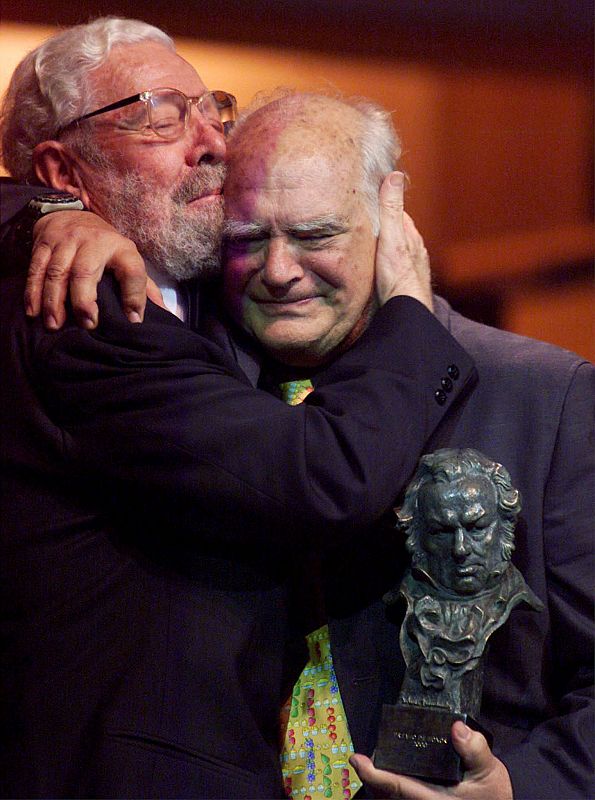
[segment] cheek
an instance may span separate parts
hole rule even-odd
[[[142,175],[149,179],[156,191],[161,190],[169,195],[184,178],[186,174],[185,158],[183,152],[175,147],[175,143],[168,144],[164,147],[160,143],[140,148],[132,148],[123,151],[121,166],[123,170]]]
[[[131,204],[131,199],[122,180],[120,175],[111,170],[102,175],[100,169],[89,173],[85,177],[84,183],[87,194],[87,203],[89,210],[101,217],[118,229],[119,221],[116,216],[124,206],[127,211]],[[145,204],[143,197],[138,197],[138,204],[144,209]],[[117,213],[113,210],[117,208]]]
[[[364,271],[364,274],[358,276],[356,281],[353,286],[350,293],[350,301],[356,321],[368,305],[374,293],[374,285],[373,274]]]
[[[501,549],[500,542],[492,538],[489,544],[485,547],[483,551],[485,554],[485,561],[491,566],[497,565],[504,560]]]
[[[373,267],[359,263],[347,254],[341,256],[318,254],[317,258],[310,263],[308,259],[302,259],[302,265],[335,290],[337,301],[343,314],[349,317],[353,323],[358,319],[369,299],[373,288]]]
[[[434,536],[430,536],[424,541],[423,545],[427,552],[433,555],[438,554],[445,552],[448,547],[448,543],[442,539]]]
[[[351,261],[347,261],[342,270],[343,279],[342,292],[345,302],[346,309],[350,315],[354,316],[354,321],[358,318],[366,306],[374,289],[374,276],[373,267],[368,263],[364,263]]]
[[[357,277],[355,282],[360,292],[368,297],[371,290],[374,284],[374,269],[376,249],[376,238],[371,235],[367,229],[367,225],[363,231],[361,225],[358,229],[354,238],[355,242],[355,246],[349,249],[348,256],[351,260],[353,275]]]
[[[470,538],[473,550],[477,553],[483,555],[487,558],[492,557],[497,550],[494,546],[494,532],[490,532],[478,539]]]
[[[150,172],[151,180],[157,191],[161,191],[165,194],[170,195],[179,187],[188,176],[189,172],[185,169],[183,161],[175,158],[170,155],[168,158],[141,164],[140,169],[146,172],[148,168]]]

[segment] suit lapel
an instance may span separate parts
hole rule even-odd
[[[189,310],[188,323],[193,329],[212,341],[237,362],[253,386],[257,385],[260,373],[260,360],[253,346],[248,338],[234,332],[233,327],[225,322],[226,318],[221,309],[214,289],[200,288],[194,280],[185,285],[188,293],[188,306]]]

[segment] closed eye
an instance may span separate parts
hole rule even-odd
[[[332,214],[322,218],[308,220],[289,225],[284,229],[286,234],[295,240],[302,242],[318,242],[322,243],[331,241],[342,234],[346,233],[349,229],[348,221]]]
[[[230,235],[225,237],[224,241],[224,245],[227,251],[236,254],[247,253],[245,254],[258,252],[267,241],[269,237],[264,234],[251,234],[249,235]]]
[[[179,127],[179,118],[170,117],[172,118],[165,118],[157,120],[153,120],[153,126],[154,130],[166,136],[169,134],[174,133]]]
[[[319,233],[311,233],[307,234],[294,234],[292,238],[298,242],[300,246],[309,250],[316,250],[328,248],[333,244],[336,238],[337,234]]]

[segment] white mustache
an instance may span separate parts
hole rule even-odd
[[[191,175],[186,178],[178,188],[173,192],[172,197],[173,202],[180,204],[185,204],[194,199],[210,194],[215,194],[221,192],[226,173],[226,168],[223,162],[211,165],[199,165]]]

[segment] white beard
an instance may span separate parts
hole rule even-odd
[[[188,207],[188,201],[210,190],[220,190],[225,176],[225,166],[221,164],[209,165],[197,165],[193,174],[178,187],[167,194],[153,185],[150,178],[132,173],[121,175],[111,168],[106,176],[109,186],[110,208],[105,217],[118,231],[135,242],[140,252],[160,271],[178,281],[196,278],[206,279],[220,273],[220,247],[223,216],[223,198],[211,201],[198,208]]]

